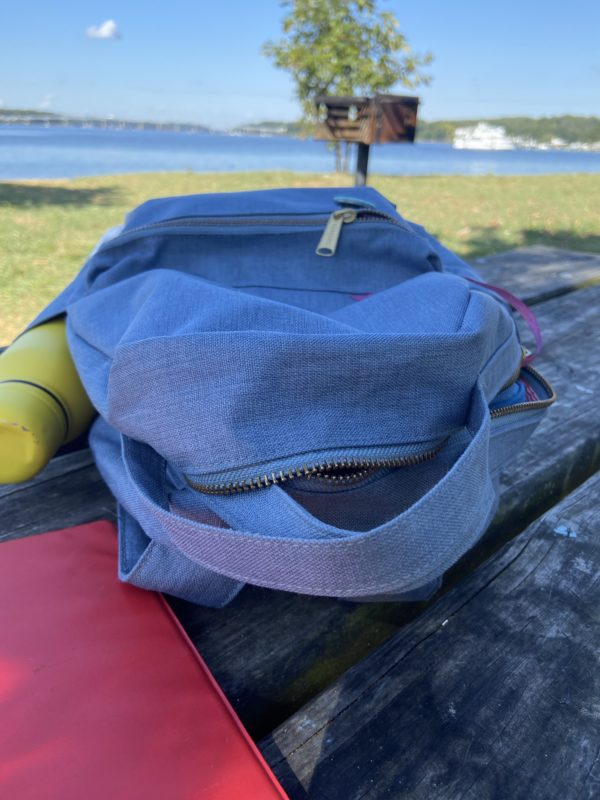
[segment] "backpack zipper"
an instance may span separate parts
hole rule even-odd
[[[503,417],[511,414],[526,411],[545,408],[553,404],[556,399],[556,394],[554,389],[548,381],[535,369],[530,365],[524,365],[521,369],[532,374],[534,378],[538,381],[547,392],[549,396],[547,399],[541,399],[533,401],[528,401],[506,406],[490,411],[490,415],[492,419]]]
[[[353,209],[345,207],[336,210],[326,216],[327,211],[317,215],[307,215],[268,217],[255,216],[217,217],[186,217],[141,225],[124,232],[106,242],[97,252],[105,251],[131,240],[141,238],[147,234],[160,231],[169,232],[176,228],[239,227],[310,227],[317,228],[324,225],[324,230],[316,250],[318,255],[330,257],[335,254],[343,225],[352,222],[376,222],[393,225],[418,238],[418,234],[403,222],[383,212],[369,209]]]
[[[343,225],[351,223],[355,221],[357,217],[357,211],[347,208],[336,210],[330,215],[316,250],[316,255],[327,257],[332,257],[335,253]]]
[[[314,479],[330,482],[332,486],[349,485],[359,482],[378,470],[388,468],[399,468],[417,465],[433,459],[441,450],[447,441],[443,440],[430,449],[416,454],[394,458],[346,458],[335,461],[305,464],[276,472],[259,474],[253,477],[236,481],[216,483],[202,483],[184,475],[187,484],[194,490],[208,494],[236,494],[266,488],[299,478]],[[556,394],[550,383],[533,367],[526,365],[521,368],[532,375],[548,393],[548,398],[514,404],[490,411],[490,417],[494,419],[525,411],[547,408],[556,400]]]
[[[337,485],[341,483],[350,484],[363,479],[376,470],[387,468],[398,468],[417,465],[434,458],[445,444],[445,439],[429,450],[413,455],[394,458],[369,459],[345,458],[337,461],[316,463],[309,465],[305,464],[292,468],[237,481],[209,484],[200,483],[185,475],[185,480],[192,489],[208,494],[236,494],[266,488],[299,478],[316,479],[334,481]]]
[[[421,237],[402,221],[386,213],[369,209],[354,209],[345,207],[332,212],[327,221],[326,226],[316,249],[316,254],[325,257],[330,257],[335,255],[343,226],[357,221],[364,222],[381,222],[399,227],[419,239]]]

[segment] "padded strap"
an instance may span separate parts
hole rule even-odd
[[[164,489],[164,460],[149,446],[122,436],[122,451],[129,480],[127,506],[147,531],[160,528],[186,556],[208,568],[237,579],[272,588],[318,595],[348,597],[411,590],[440,575],[477,540],[489,522],[495,507],[496,496],[489,472],[488,454],[490,417],[482,390],[476,387],[467,425],[473,438],[454,465],[431,491],[393,520],[367,532],[359,532],[335,528],[316,519],[277,486],[236,496],[202,495],[203,501],[212,507],[232,528],[226,529],[208,526],[169,511]],[[249,514],[259,514],[264,524],[259,535],[243,528]]]

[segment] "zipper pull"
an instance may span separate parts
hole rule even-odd
[[[325,257],[329,257],[334,255],[336,251],[338,242],[343,224],[347,224],[355,221],[358,213],[354,210],[345,208],[334,211],[329,218],[316,250],[316,254]]]

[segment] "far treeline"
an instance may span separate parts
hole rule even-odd
[[[418,122],[417,139],[424,141],[451,142],[457,128],[473,126],[480,122],[503,127],[508,136],[528,138],[540,143],[548,143],[555,139],[560,139],[568,143],[593,143],[600,142],[600,117],[564,115],[558,116],[534,118],[526,117],[500,117],[482,120],[481,119],[453,121]]]
[[[560,139],[567,143],[583,143],[590,144],[600,142],[600,118],[591,116],[562,115],[558,116],[534,118],[526,117],[512,117],[482,118],[463,120],[445,120],[430,122],[418,120],[416,139],[420,141],[435,142],[452,142],[457,128],[475,126],[480,122],[503,127],[508,136],[530,139],[539,143],[548,143],[555,139]],[[312,135],[312,130],[305,123],[264,121],[256,124],[248,124],[235,129],[239,132],[250,133],[258,132],[293,136]]]

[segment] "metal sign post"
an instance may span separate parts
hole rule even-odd
[[[368,164],[370,148],[370,145],[359,142],[358,144],[357,161],[355,177],[355,186],[362,186],[366,185],[368,173]]]

